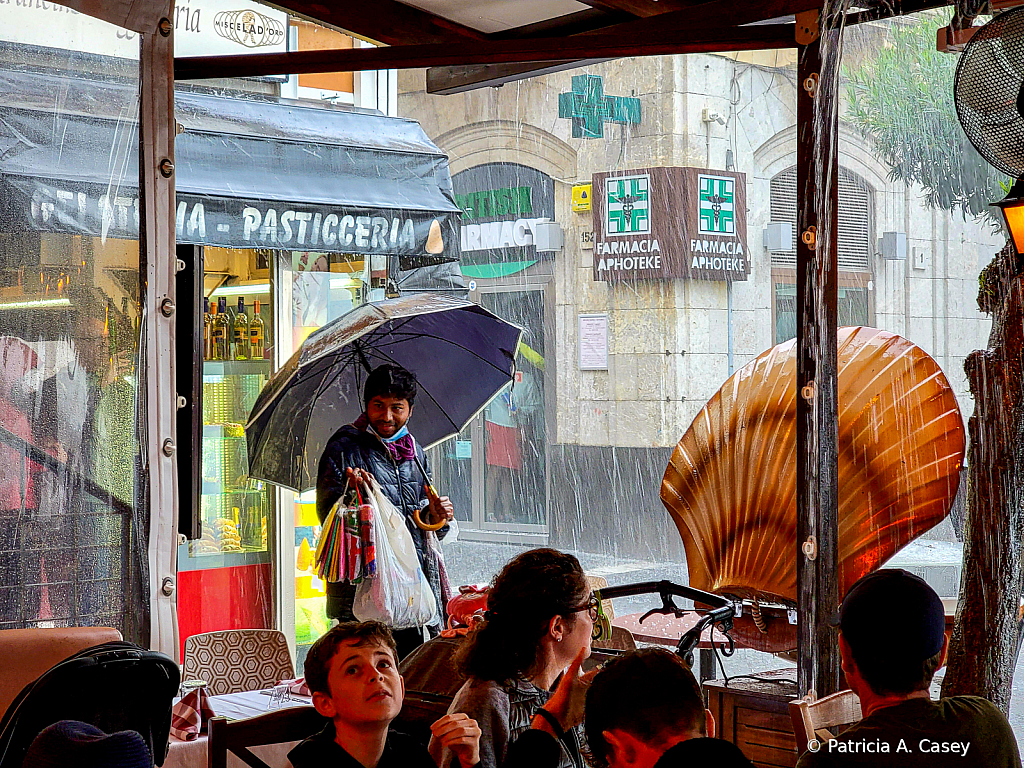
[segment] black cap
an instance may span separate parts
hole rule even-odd
[[[108,734],[92,725],[80,721],[62,720],[42,730],[30,745],[23,764],[35,768],[108,768],[152,768],[153,761],[145,741],[138,732],[126,730]]]
[[[853,653],[875,656],[884,654],[894,661],[918,662],[933,657],[942,649],[945,630],[945,610],[936,592],[920,577],[900,569],[881,569],[864,576],[852,586],[842,603],[838,624]]]

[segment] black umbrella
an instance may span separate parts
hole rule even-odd
[[[418,393],[408,427],[420,445],[426,448],[457,434],[514,378],[516,349],[523,329],[466,300],[434,294],[418,294],[360,306],[314,332],[265,386],[256,401],[245,428],[251,476],[299,491],[315,486],[319,458],[332,434],[340,427],[355,420],[363,411],[362,392],[366,377],[373,368],[386,363],[401,365],[417,377]]]

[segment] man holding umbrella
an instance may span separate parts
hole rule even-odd
[[[367,481],[371,475],[380,485],[385,495],[403,515],[414,542],[421,565],[443,615],[440,569],[439,561],[429,547],[426,534],[415,522],[416,513],[440,521],[453,519],[453,507],[448,497],[438,497],[429,486],[427,461],[422,449],[413,438],[407,427],[418,391],[415,376],[401,366],[386,364],[372,370],[366,380],[363,393],[364,412],[353,423],[341,427],[329,440],[319,462],[317,480],[317,513],[321,523],[349,485]],[[327,582],[327,617],[341,621],[353,621],[352,606],[356,585],[344,582]],[[422,627],[394,631],[400,660],[423,641]],[[441,538],[449,531],[446,523],[436,534]]]

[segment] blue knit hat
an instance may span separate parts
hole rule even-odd
[[[49,726],[39,733],[30,746],[23,764],[37,768],[152,768],[153,760],[142,736],[136,731],[126,730],[108,734],[90,724],[72,720],[63,720]]]

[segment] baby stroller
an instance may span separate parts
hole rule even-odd
[[[0,768],[22,768],[25,755],[34,738],[46,727],[61,720],[76,720],[86,722],[108,733],[132,729],[142,735],[157,765],[162,765],[166,756],[171,718],[172,700],[179,688],[180,674],[177,665],[164,654],[144,649],[129,642],[110,642],[87,649],[57,664],[23,689],[7,711],[0,723]]]

